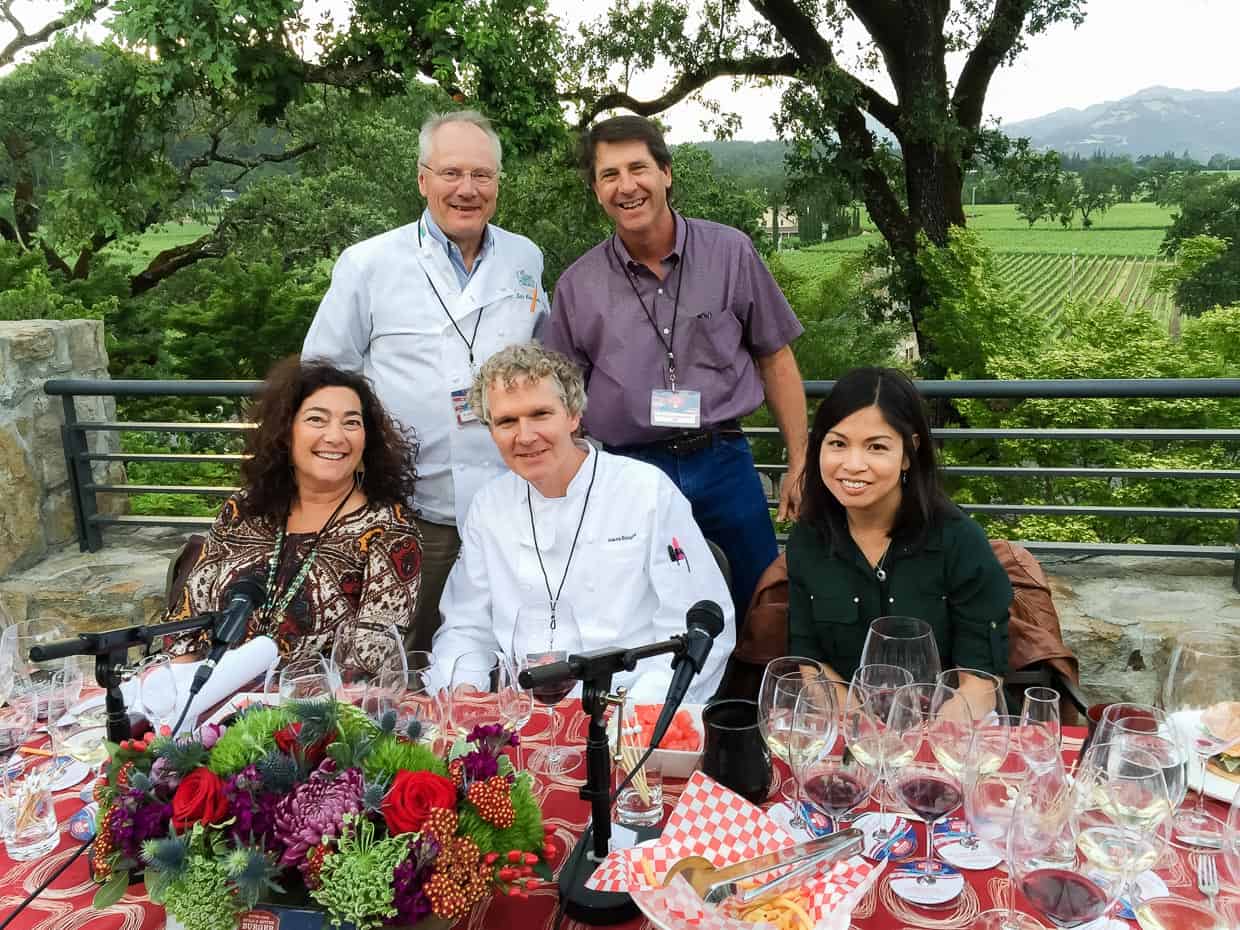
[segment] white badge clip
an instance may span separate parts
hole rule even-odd
[[[651,391],[650,421],[652,426],[697,429],[701,424],[701,397],[700,392],[689,390],[677,390],[655,389]]]

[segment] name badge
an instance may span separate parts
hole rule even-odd
[[[463,426],[473,422],[478,422],[478,418],[470,406],[468,398],[469,388],[461,388],[452,391],[450,395],[453,409],[458,425]]]
[[[656,389],[651,391],[650,421],[652,426],[696,429],[701,426],[701,399],[700,392],[689,390],[675,390]]]

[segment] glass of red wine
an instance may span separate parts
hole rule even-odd
[[[893,789],[904,804],[926,823],[927,851],[925,858],[909,864],[922,872],[926,884],[934,885],[939,867],[934,848],[933,833],[936,824],[961,806],[963,799],[961,775],[969,760],[972,744],[972,730],[953,719],[940,718],[933,710],[933,702],[938,684],[917,683],[900,688],[895,694],[888,725],[894,738],[887,759]],[[958,770],[935,761],[922,761],[928,756],[940,756],[965,762]]]
[[[794,731],[808,735],[805,744],[792,754],[793,771],[800,793],[814,809],[831,819],[835,831],[845,829],[849,815],[868,800],[878,778],[878,767],[864,765],[836,739],[839,715],[834,689],[806,689],[799,695],[794,711]]]
[[[567,659],[569,655],[582,651],[582,640],[579,627],[570,605],[560,600],[554,607],[547,602],[519,607],[516,617],[510,654],[518,672],[534,667]],[[529,771],[549,776],[563,775],[577,768],[582,758],[579,750],[562,748],[557,745],[557,722],[555,706],[572,691],[576,682],[569,679],[531,689],[534,698],[548,710],[550,746],[535,751],[529,758]]]

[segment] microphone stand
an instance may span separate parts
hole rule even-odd
[[[105,704],[107,716],[107,738],[115,743],[130,737],[131,729],[121,689],[121,677],[126,665],[130,648],[147,644],[163,636],[212,627],[218,616],[213,611],[180,621],[150,625],[142,625],[94,633],[80,633],[73,639],[33,646],[30,652],[30,661],[41,662],[76,655],[95,655],[95,677],[98,684],[105,689]]]
[[[610,925],[628,921],[639,914],[639,909],[628,893],[595,891],[585,888],[586,881],[610,851],[611,825],[611,754],[605,726],[605,715],[610,699],[612,675],[622,671],[632,671],[639,660],[667,653],[683,656],[686,646],[683,637],[678,636],[666,641],[633,648],[606,648],[570,656],[565,662],[554,664],[562,673],[556,676],[559,680],[573,678],[583,682],[582,709],[590,718],[585,752],[587,777],[578,795],[591,804],[591,822],[567,858],[559,873],[559,893],[562,910],[572,919],[593,925]],[[529,688],[540,676],[539,672],[551,667],[544,666],[525,670],[519,677],[521,686]],[[662,833],[659,826],[634,828],[640,840],[653,839]]]

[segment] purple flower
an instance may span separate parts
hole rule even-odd
[[[124,856],[136,862],[140,862],[141,845],[147,840],[167,836],[172,813],[171,805],[154,798],[141,789],[130,788],[118,797],[108,815],[113,844]]]
[[[485,780],[497,774],[499,770],[498,761],[502,749],[507,746],[516,746],[519,742],[519,738],[515,732],[508,730],[500,724],[478,725],[467,735],[467,741],[475,744],[476,748],[462,757],[466,785]]]
[[[439,845],[429,837],[421,837],[410,841],[410,853],[393,872],[394,905],[398,913],[388,921],[393,924],[411,925],[430,915],[432,907],[423,887],[431,874],[433,864],[439,852]]]
[[[229,812],[235,819],[230,829],[232,836],[240,843],[250,842],[252,837],[261,838],[268,837],[274,824],[276,807],[281,797],[262,790],[261,778],[256,767],[251,764],[226,781],[224,790],[229,806]]]
[[[180,776],[171,766],[166,758],[160,757],[153,762],[148,776],[154,793],[169,800],[175,791],[181,780]]]
[[[275,809],[274,836],[285,847],[280,864],[287,866],[296,865],[304,872],[307,867],[306,854],[323,839],[338,837],[345,814],[361,813],[364,784],[361,770],[352,768],[336,775],[332,761],[328,760],[306,780],[296,785],[291,792],[279,801]]]

